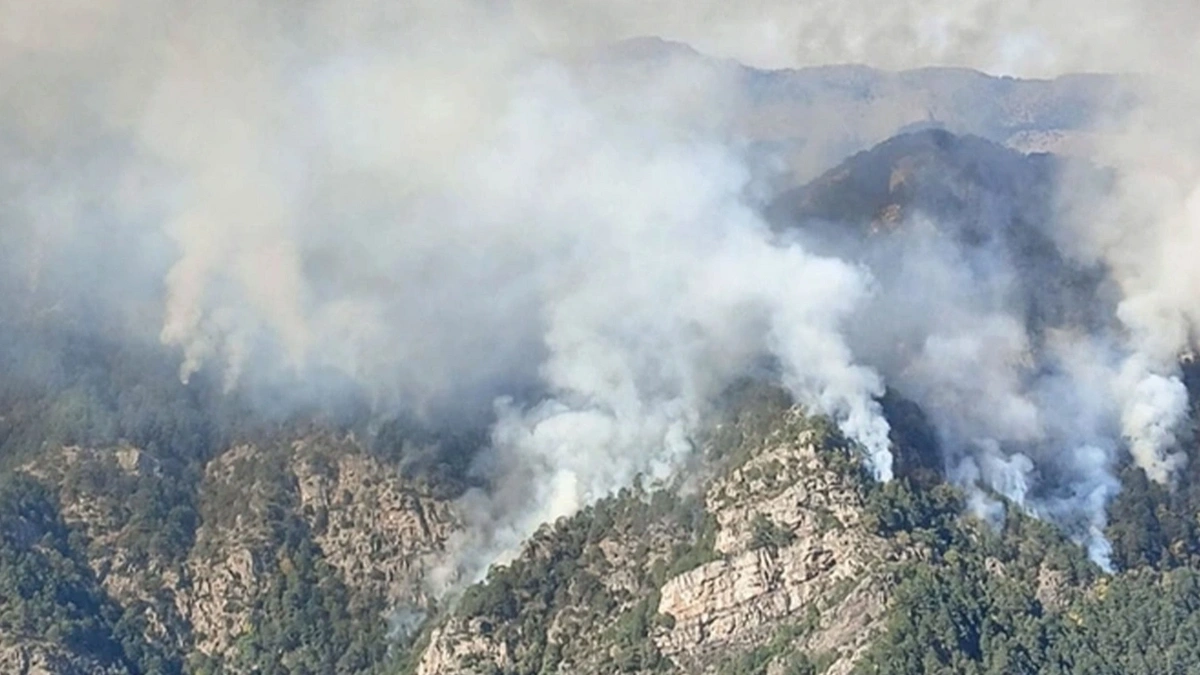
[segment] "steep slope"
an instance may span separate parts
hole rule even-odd
[[[425,674],[675,672],[716,674],[1190,672],[1200,657],[1188,650],[1200,642],[1200,496],[1200,463],[1189,466],[1173,489],[1151,483],[1139,469],[1126,468],[1109,530],[1118,573],[1105,575],[1061,534],[1010,509],[989,525],[962,516],[964,496],[941,482],[940,437],[918,405],[891,391],[881,401],[893,428],[898,481],[879,486],[866,478],[848,441],[774,392],[755,387],[729,404],[728,419],[711,430],[696,466],[677,485],[632,488],[538,532],[515,562],[497,568],[442,615],[422,581],[458,524],[452,505],[471,455],[457,451],[421,479],[406,470],[423,454],[399,437],[392,455],[335,425],[247,434],[207,409],[202,387],[178,388],[171,367],[140,377],[143,362],[73,337],[42,352],[13,347],[4,356],[0,517],[0,671],[23,673],[382,673],[404,668]],[[780,236],[805,238],[812,248],[858,260],[886,282],[912,246],[934,239],[967,259],[984,278],[998,267],[1018,270],[993,301],[1041,332],[1099,327],[1112,312],[1102,270],[1075,266],[1059,252],[1049,229],[1058,159],[1021,154],[981,138],[925,130],[893,138],[777,199],[772,211]],[[21,388],[43,378],[48,393],[30,396]],[[1188,369],[1193,402],[1200,377]],[[897,340],[896,359],[912,346]],[[407,633],[432,614],[417,637]]]
[[[43,485],[25,476],[11,476],[0,485],[0,593],[0,668],[9,673],[55,673],[89,675],[126,675],[137,670],[136,655],[118,637],[121,619],[121,609],[106,596],[84,557],[76,550],[73,534],[58,512],[54,497]]]
[[[964,515],[964,496],[924,470],[882,486],[868,479],[844,443],[823,420],[810,418],[775,394],[743,397],[728,421],[716,428],[705,444],[711,468],[704,479],[658,491],[628,490],[572,518],[545,527],[511,565],[494,568],[485,582],[468,590],[452,613],[429,627],[409,672],[436,675],[447,673],[709,673],[717,675],[813,675],[820,673],[1110,674],[1192,672],[1200,629],[1200,574],[1183,560],[1107,574],[1088,561],[1083,550],[1052,527],[1010,509],[1000,523],[987,524]],[[1165,501],[1158,501],[1160,518],[1177,511]]]
[[[885,601],[877,572],[904,555],[863,526],[864,484],[855,478],[848,452],[823,424],[767,396],[715,431],[707,446],[708,455],[723,468],[705,484],[658,491],[631,490],[604,501],[574,517],[543,529],[511,566],[493,569],[486,583],[467,592],[448,621],[434,630],[416,672],[426,675],[445,673],[494,673],[718,672],[722,663],[756,647],[778,642],[838,665],[838,672],[847,672],[882,617]]]
[[[720,675],[826,673],[1187,673],[1200,632],[1200,580],[1185,552],[1195,546],[1195,532],[1173,530],[1188,500],[1141,491],[1173,538],[1164,543],[1181,555],[1106,576],[1056,530],[1010,510],[1000,530],[962,515],[963,498],[920,462],[923,421],[911,407],[895,438],[906,476],[884,486],[868,479],[847,443],[822,419],[808,417],[775,390],[755,385],[734,396],[726,417],[703,438],[704,462],[682,483],[662,489],[632,488],[540,531],[511,565],[499,567],[425,627],[406,667],[385,654],[383,610],[422,604],[420,570],[455,525],[444,501],[433,498],[347,437],[326,434],[230,448],[207,463],[197,494],[199,519],[187,546],[174,546],[166,524],[183,517],[147,518],[170,466],[129,445],[104,451],[72,447],[7,479],[0,493],[0,599],[0,665],[14,673],[260,672],[579,673],[709,673]],[[1159,556],[1153,530],[1141,550],[1127,537],[1114,543],[1129,556]],[[1114,528],[1138,523],[1117,515]],[[907,409],[894,395],[889,410]]]
[[[1058,189],[1067,170],[1075,181],[1087,174],[1102,181],[1103,171],[1048,155],[1026,155],[977,137],[954,135],[937,129],[898,135],[864,152],[857,153],[804,186],[781,193],[768,208],[768,215],[778,226],[798,233],[815,250],[868,264],[885,290],[917,291],[896,282],[905,265],[931,258],[930,244],[951,248],[959,263],[971,270],[982,287],[997,289],[999,306],[1025,316],[1026,322],[1037,329],[1075,327],[1096,331],[1111,323],[1116,300],[1100,266],[1076,263],[1062,253],[1055,239],[1056,219],[1062,215]]]
[[[92,628],[97,635],[115,641],[121,672],[372,672],[386,662],[390,612],[404,608],[420,612],[430,601],[422,583],[427,566],[436,560],[457,521],[448,504],[367,451],[353,437],[314,432],[298,438],[235,445],[211,459],[196,478],[133,446],[95,449],[71,446],[47,453],[21,471],[43,497],[42,508],[54,519],[61,554],[78,565],[89,590],[112,616],[111,624]],[[95,648],[52,629],[44,641],[5,632],[17,642],[3,645],[15,672],[99,672]],[[28,498],[14,497],[11,508],[21,508]],[[73,649],[80,652],[71,659],[55,655]],[[32,532],[26,539],[49,536]]]
[[[964,578],[969,598],[997,584],[1021,599],[1030,621],[1058,622],[1097,576],[1080,551],[1050,529],[1013,513],[1006,530],[994,534],[984,523],[960,519],[961,496],[929,475],[881,486],[868,479],[849,448],[827,423],[787,404],[782,396],[770,393],[745,398],[727,422],[715,428],[705,447],[714,471],[703,481],[656,491],[629,490],[574,517],[544,528],[512,565],[494,568],[485,582],[468,590],[452,614],[432,628],[414,671],[426,675],[450,673],[710,673],[719,675],[782,673],[934,672],[886,664],[908,646],[903,622],[923,595],[912,590],[929,577],[948,581],[965,565],[978,575]],[[950,648],[945,665],[962,658],[983,664],[986,656],[963,657]]]
[[[831,666],[828,672],[847,673],[879,626],[886,604],[886,588],[879,574],[886,565],[918,552],[899,550],[864,527],[865,493],[853,475],[836,467],[841,451],[796,408],[784,412],[772,432],[764,439],[746,438],[738,450],[750,456],[746,463],[713,481],[706,491],[705,503],[718,522],[715,550],[718,559],[665,581],[659,611],[674,618],[674,628],[657,639],[662,651],[686,672],[711,672],[740,653],[770,645],[807,655],[810,660]]]

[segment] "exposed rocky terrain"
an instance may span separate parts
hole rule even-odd
[[[237,664],[246,658],[255,634],[276,618],[267,614],[299,608],[273,606],[282,579],[307,572],[341,607],[354,629],[383,645],[386,614],[397,607],[423,608],[431,601],[422,582],[427,567],[437,561],[457,521],[447,500],[435,498],[367,451],[351,436],[316,434],[300,439],[232,446],[207,463],[197,484],[194,532],[172,531],[171,499],[187,499],[187,495],[174,493],[159,461],[136,447],[94,448],[66,446],[21,469],[57,491],[62,523],[77,538],[94,581],[139,630],[144,641],[169,654],[184,655],[196,671],[250,672]],[[44,646],[9,635],[2,639],[13,672],[108,672],[50,640]]]
[[[412,672],[428,675],[455,673],[674,673],[749,674],[919,672],[886,664],[904,649],[924,650],[928,644],[908,644],[903,622],[924,620],[911,614],[914,602],[928,600],[927,575],[974,574],[1021,600],[1028,621],[1056,622],[1089,608],[1089,586],[1096,577],[1078,550],[1048,529],[1016,514],[1005,531],[995,532],[981,522],[959,518],[956,492],[922,468],[885,487],[871,481],[850,446],[819,418],[811,418],[770,389],[752,388],[708,438],[705,455],[712,464],[707,479],[660,490],[627,490],[574,517],[545,527],[509,567],[495,568],[483,584],[468,590],[453,610],[430,628]],[[921,453],[897,435],[898,448],[909,454]],[[921,467],[919,458],[904,465]]]

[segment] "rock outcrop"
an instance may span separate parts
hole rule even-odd
[[[24,641],[20,644],[6,646],[4,637],[0,637],[0,672],[10,675],[128,675],[125,669],[106,666],[88,657],[70,652],[56,645],[29,641]]]
[[[449,502],[429,496],[401,479],[395,473],[363,453],[339,452],[331,457],[321,446],[310,441],[299,441],[294,444],[296,461],[290,466],[296,477],[300,506],[328,563],[337,568],[347,586],[386,598],[389,606],[411,605],[422,606],[428,601],[422,582],[427,566],[435,562],[451,532],[459,526]]]
[[[607,590],[591,600],[605,612],[581,606],[585,596],[571,593],[580,579],[567,579],[538,591],[559,599],[553,607],[519,608],[509,624],[548,626],[541,673],[661,672],[715,673],[733,657],[771,644],[778,652],[779,669],[790,655],[805,654],[822,662],[830,673],[847,673],[881,625],[888,600],[888,584],[881,572],[904,557],[892,542],[871,533],[864,523],[863,484],[847,451],[832,447],[828,432],[794,407],[771,416],[769,423],[748,417],[714,434],[716,474],[693,499],[707,525],[687,531],[672,527],[668,509],[654,507],[661,496],[626,493],[536,538],[510,572],[503,572],[482,588],[485,593],[523,583],[527,569],[570,570],[579,578],[594,576]],[[423,674],[511,672],[523,642],[507,640],[491,614],[472,605],[434,630],[416,673]],[[545,562],[566,554],[553,543],[574,540],[576,531],[589,533],[573,565],[546,568]],[[638,511],[636,528],[606,514]],[[650,602],[649,611],[638,616],[638,601]],[[605,525],[604,536],[595,536],[597,520]]]
[[[883,563],[896,561],[898,555],[885,540],[867,533],[861,525],[863,503],[860,486],[844,473],[829,467],[819,448],[828,441],[809,428],[799,409],[789,410],[777,430],[763,440],[747,463],[714,481],[708,489],[705,503],[720,525],[715,544],[721,558],[668,580],[662,588],[659,612],[674,617],[673,629],[657,639],[660,649],[686,672],[708,672],[725,656],[769,641],[784,628],[806,634],[796,640],[796,649],[822,652],[844,671],[870,636],[885,607],[885,594],[872,575]]]
[[[63,520],[84,535],[87,561],[104,591],[138,623],[147,641],[177,653],[223,662],[226,672],[236,672],[240,641],[255,629],[256,610],[275,578],[292,564],[281,542],[292,535],[281,531],[301,524],[356,606],[377,608],[424,607],[429,601],[422,582],[427,566],[437,557],[457,523],[449,502],[429,495],[394,468],[371,456],[353,437],[317,435],[271,445],[239,444],[210,459],[191,493],[177,490],[152,455],[130,446],[102,449],[65,447],[24,470],[58,490]],[[0,651],[0,672],[90,673],[103,671],[74,663],[53,646],[21,641]],[[165,504],[193,499],[198,517],[193,533],[175,532],[169,509],[141,503],[157,498]]]

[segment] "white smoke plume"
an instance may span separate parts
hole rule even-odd
[[[510,553],[539,524],[563,516],[643,474],[653,480],[667,479],[691,454],[690,439],[709,400],[760,357],[773,356],[783,365],[785,385],[801,400],[834,417],[866,450],[879,477],[891,477],[886,426],[874,397],[883,392],[876,374],[856,363],[842,336],[841,323],[870,290],[865,273],[847,263],[811,256],[798,246],[773,242],[766,227],[744,201],[745,169],[725,149],[669,130],[601,116],[581,105],[569,83],[557,72],[553,84],[527,90],[478,169],[505,171],[502,185],[489,185],[486,205],[502,204],[503,222],[472,212],[522,239],[522,228],[538,229],[554,246],[548,251],[535,244],[521,279],[535,278],[536,320],[542,327],[538,375],[550,398],[527,409],[510,400],[499,401],[489,474],[500,477],[500,488],[469,513],[483,514],[487,521],[470,534],[485,533],[491,553]]]
[[[210,364],[223,368],[229,389],[256,378],[311,380],[333,373],[360,383],[381,405],[416,409],[470,404],[465,398],[498,396],[492,446],[480,460],[492,489],[463,500],[485,562],[517,544],[541,523],[567,514],[642,475],[664,480],[684,462],[704,408],[722,388],[764,356],[779,361],[784,383],[799,400],[834,418],[861,444],[880,479],[891,477],[888,429],[875,398],[884,392],[879,376],[856,362],[843,337],[842,323],[870,292],[870,277],[853,264],[809,255],[798,244],[776,241],[750,204],[750,178],[736,144],[720,133],[721,69],[667,64],[653,77],[627,82],[581,68],[529,34],[515,9],[464,1],[408,4],[224,2],[193,6],[148,2],[110,3],[95,11],[114,25],[126,20],[156,28],[119,39],[79,27],[90,44],[54,43],[48,32],[62,17],[22,15],[34,24],[26,54],[71,63],[77,50],[97,60],[67,74],[76,88],[95,78],[113,88],[95,93],[96,122],[124,145],[102,159],[114,173],[161,176],[128,203],[153,210],[145,223],[176,249],[164,284],[162,342],[181,351],[183,380]],[[11,106],[60,105],[70,120],[69,104],[32,95]],[[41,31],[52,44],[41,54]]]
[[[68,261],[62,279],[100,259],[121,269],[90,287],[99,305],[120,310],[136,295],[162,301],[158,337],[181,354],[181,377],[216,365],[231,388],[258,378],[301,383],[320,391],[331,374],[360,383],[381,406],[415,409],[495,405],[497,422],[480,466],[495,487],[466,497],[487,556],[509,550],[538,525],[643,475],[666,478],[687,459],[690,437],[715,392],[762,356],[778,360],[784,385],[801,401],[831,416],[864,448],[879,479],[892,476],[887,426],[876,400],[888,383],[921,402],[938,424],[952,476],[966,485],[978,482],[1058,521],[1079,521],[1095,558],[1103,560],[1104,506],[1117,489],[1113,471],[1125,449],[1156,480],[1168,482],[1184,460],[1177,450],[1188,400],[1175,362],[1200,321],[1200,132],[1189,71],[1200,51],[1200,9],[1185,2],[1002,3],[990,0],[855,6],[826,0],[786,3],[417,0],[406,3],[123,0],[39,3],[0,0],[0,140],[14,233],[34,279],[50,274],[39,260]],[[587,66],[614,40],[645,35],[681,40],[713,56],[776,68],[856,61],[889,68],[940,64],[1038,76],[1081,70],[1150,73],[1157,82],[1135,114],[1106,121],[1092,151],[1118,171],[1115,189],[1077,194],[1053,237],[1077,262],[1103,262],[1119,288],[1118,328],[1100,335],[1061,334],[1034,345],[1018,306],[1006,302],[1019,272],[987,249],[973,262],[919,237],[902,251],[912,265],[878,281],[854,263],[811,254],[801,243],[775,239],[756,213],[752,175],[728,123],[746,103],[731,83],[729,63],[669,60],[638,76]],[[901,358],[884,343],[900,338],[914,347]],[[115,234],[129,249],[97,243]],[[980,282],[968,261],[992,270]],[[134,324],[144,312],[118,311]]]
[[[1086,521],[1084,537],[1098,562],[1106,559],[1104,506],[1119,488],[1113,474],[1123,445],[1153,480],[1168,483],[1186,460],[1180,450],[1188,404],[1177,361],[1180,353],[1194,346],[1200,290],[1196,269],[1200,231],[1200,128],[1193,113],[1200,102],[1193,69],[1200,60],[1200,7],[1183,1],[1151,6],[1129,0],[1106,0],[1096,3],[1003,3],[979,0],[965,3],[902,3],[881,7],[824,2],[691,5],[686,12],[672,3],[633,6],[629,3],[585,4],[594,14],[589,23],[620,35],[650,33],[686,41],[706,51],[769,67],[791,67],[824,63],[861,62],[886,68],[955,65],[1020,76],[1050,76],[1075,71],[1136,73],[1146,78],[1135,111],[1098,122],[1088,150],[1098,163],[1116,168],[1115,182],[1100,192],[1087,185],[1066,185],[1067,212],[1056,222],[1058,244],[1082,263],[1103,263],[1119,287],[1116,331],[1099,335],[1061,335],[1042,349],[1052,372],[1033,362],[1022,317],[981,297],[955,297],[961,292],[1003,292],[1010,282],[999,275],[983,287],[974,279],[953,279],[965,271],[961,261],[906,251],[926,279],[891,279],[864,329],[875,334],[854,340],[859,357],[929,409],[946,440],[949,468],[966,485],[978,481],[1049,518]],[[895,363],[871,344],[913,334],[925,345],[913,359]],[[933,318],[929,325],[893,315],[880,322],[877,310],[891,307]],[[579,4],[554,15],[557,29],[569,23]],[[929,279],[930,269],[944,266],[950,279]],[[1059,488],[1038,497],[1035,484]]]

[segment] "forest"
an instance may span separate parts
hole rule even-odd
[[[180,562],[188,553],[204,520],[198,490],[207,461],[233,442],[255,440],[264,448],[315,427],[362,425],[362,419],[303,416],[267,420],[203,383],[185,388],[170,376],[167,362],[64,335],[52,347],[68,357],[49,372],[37,360],[5,361],[0,426],[0,634],[51,643],[118,673],[387,673],[411,670],[430,629],[451,616],[480,618],[519,654],[513,674],[553,673],[573,648],[545,642],[548,618],[566,606],[604,617],[618,607],[627,607],[617,624],[585,639],[609,641],[612,657],[600,667],[618,672],[671,672],[674,666],[659,653],[650,635],[672,617],[655,613],[656,592],[665,579],[712,560],[713,523],[701,504],[665,491],[639,496],[626,490],[543,532],[536,547],[552,552],[493,569],[487,580],[435,613],[422,632],[408,638],[389,634],[385,607],[355,601],[316,545],[310,524],[297,515],[297,492],[265,449],[256,485],[270,485],[270,540],[275,562],[262,570],[264,589],[253,610],[253,629],[238,638],[238,658],[224,661],[193,651],[185,624],[163,629],[174,641],[155,640],[147,626],[152,604],[120,604],[107,594],[87,560],[92,541],[63,519],[73,494],[101,490],[120,496],[131,535],[120,542],[126,557]],[[892,570],[888,626],[856,666],[859,673],[1109,673],[1127,675],[1195,672],[1200,665],[1200,468],[1190,464],[1173,487],[1158,485],[1132,466],[1120,473],[1124,489],[1110,507],[1111,573],[1088,561],[1082,549],[1049,526],[1010,508],[1004,527],[995,531],[966,516],[963,493],[943,482],[928,460],[909,456],[905,476],[882,486],[860,475],[867,502],[865,521],[876,534],[929,546],[933,557]],[[589,545],[616,530],[632,540],[668,547],[669,555],[641,570],[642,601],[607,595],[583,554]],[[53,456],[51,448],[78,444],[101,449],[133,444],[152,456],[158,469],[136,478],[89,464],[66,468],[58,478],[29,468]],[[479,438],[462,431],[444,453],[421,457],[416,472],[451,498],[468,485],[466,447]],[[398,418],[377,426],[371,452],[398,471],[405,460],[404,440],[433,433]],[[721,674],[758,675],[788,651],[788,640],[777,640],[723,662]],[[752,523],[754,546],[767,550],[788,545],[793,534],[764,519]],[[820,673],[820,655],[790,654],[788,674]],[[903,442],[915,447],[929,439],[929,430],[915,423],[897,425]],[[1065,571],[1048,596],[1039,572],[1046,561]],[[919,419],[919,411],[893,397],[885,402],[894,418]],[[863,473],[855,462],[838,460],[845,471]],[[715,458],[715,462],[738,463],[745,458]]]

